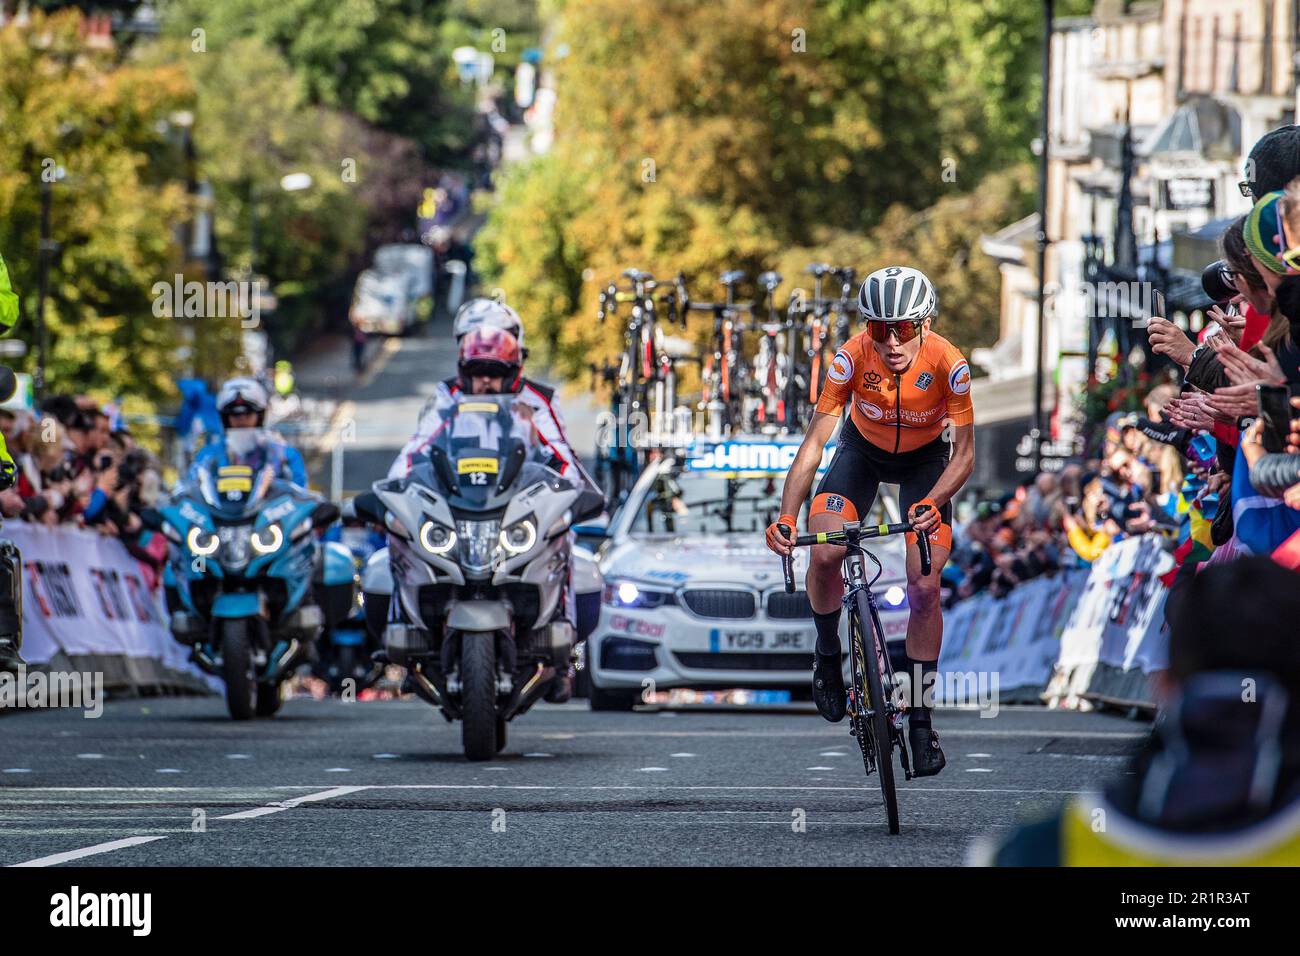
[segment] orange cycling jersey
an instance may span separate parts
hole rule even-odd
[[[960,426],[974,424],[973,406],[970,394],[971,376],[968,363],[957,348],[936,333],[926,333],[915,361],[907,371],[897,375],[889,370],[877,353],[866,331],[851,338],[832,360],[815,410],[837,416],[851,399],[851,419],[865,440],[887,452],[900,453],[915,450],[939,438],[947,424]]]

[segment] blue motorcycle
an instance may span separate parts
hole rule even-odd
[[[346,576],[338,573],[338,561],[322,562],[321,547],[314,532],[338,520],[338,507],[278,476],[275,467],[213,462],[201,466],[160,505],[143,516],[145,524],[163,532],[171,543],[166,579],[173,637],[191,647],[191,660],[205,672],[224,679],[229,713],[236,720],[273,715],[281,705],[281,685],[298,664],[310,658],[326,618],[317,600],[332,587],[347,594],[332,595],[336,605],[349,606],[354,600],[355,581],[349,556]],[[322,565],[336,572],[323,579],[316,569]]]

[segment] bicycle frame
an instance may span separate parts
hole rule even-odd
[[[879,561],[862,547],[863,539],[910,532],[910,523],[865,526],[857,521],[845,523],[839,531],[814,533],[797,536],[793,542],[795,547],[832,544],[846,547],[843,566],[846,588],[843,601],[849,615],[850,659],[849,717],[851,734],[858,740],[867,774],[878,772],[891,834],[899,833],[899,817],[891,754],[897,746],[906,781],[912,777],[906,744],[903,738],[903,708],[896,695],[898,684],[888,655],[872,585],[883,570]],[[917,535],[922,575],[931,574],[931,554],[927,535]],[[795,592],[792,558],[783,555],[782,562],[786,593]],[[867,580],[863,559],[869,556],[878,569],[874,578]],[[870,634],[870,647],[863,645]]]

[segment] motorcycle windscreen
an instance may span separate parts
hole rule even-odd
[[[462,395],[438,408],[444,424],[431,444],[446,457],[451,467],[447,479],[454,482],[453,506],[478,510],[500,507],[509,493],[517,484],[525,464],[542,460],[545,445],[515,396],[468,396]]]
[[[268,431],[254,428],[227,429],[222,439],[221,454],[205,462],[198,474],[200,490],[203,500],[225,518],[239,518],[255,510],[270,492],[283,463],[283,447]]]

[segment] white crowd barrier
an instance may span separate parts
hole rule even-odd
[[[117,539],[73,527],[52,528],[9,520],[0,531],[0,536],[13,540],[23,558],[23,656],[32,666],[45,670],[102,673],[106,689],[142,693],[178,691],[207,692],[214,682],[188,663],[188,651],[171,637],[162,590],[150,591],[140,565]]]
[[[1168,631],[1163,618],[1167,589],[1158,579],[1174,562],[1155,535],[1126,539],[1106,550],[1090,567],[1030,580],[999,599],[985,593],[959,603],[945,613],[944,643],[938,667],[941,674],[996,675],[999,701],[1006,703],[1043,702],[1052,707],[1082,709],[1098,702],[1153,711],[1155,703],[1150,684],[1150,673],[1168,667]],[[947,677],[940,685],[961,688],[963,683]]]
[[[1173,568],[1174,560],[1155,535],[1127,539],[1107,549],[1093,564],[1082,592],[1060,642],[1060,654],[1043,698],[1051,706],[1078,708],[1089,700],[1154,710],[1155,704],[1149,675],[1168,666],[1168,630],[1163,609],[1169,592],[1158,577]]]
[[[1039,702],[1059,657],[1060,641],[1089,572],[1077,570],[1025,582],[1000,599],[984,593],[959,603],[945,613],[944,639],[938,670],[945,674],[956,672],[996,675],[1000,703]]]

